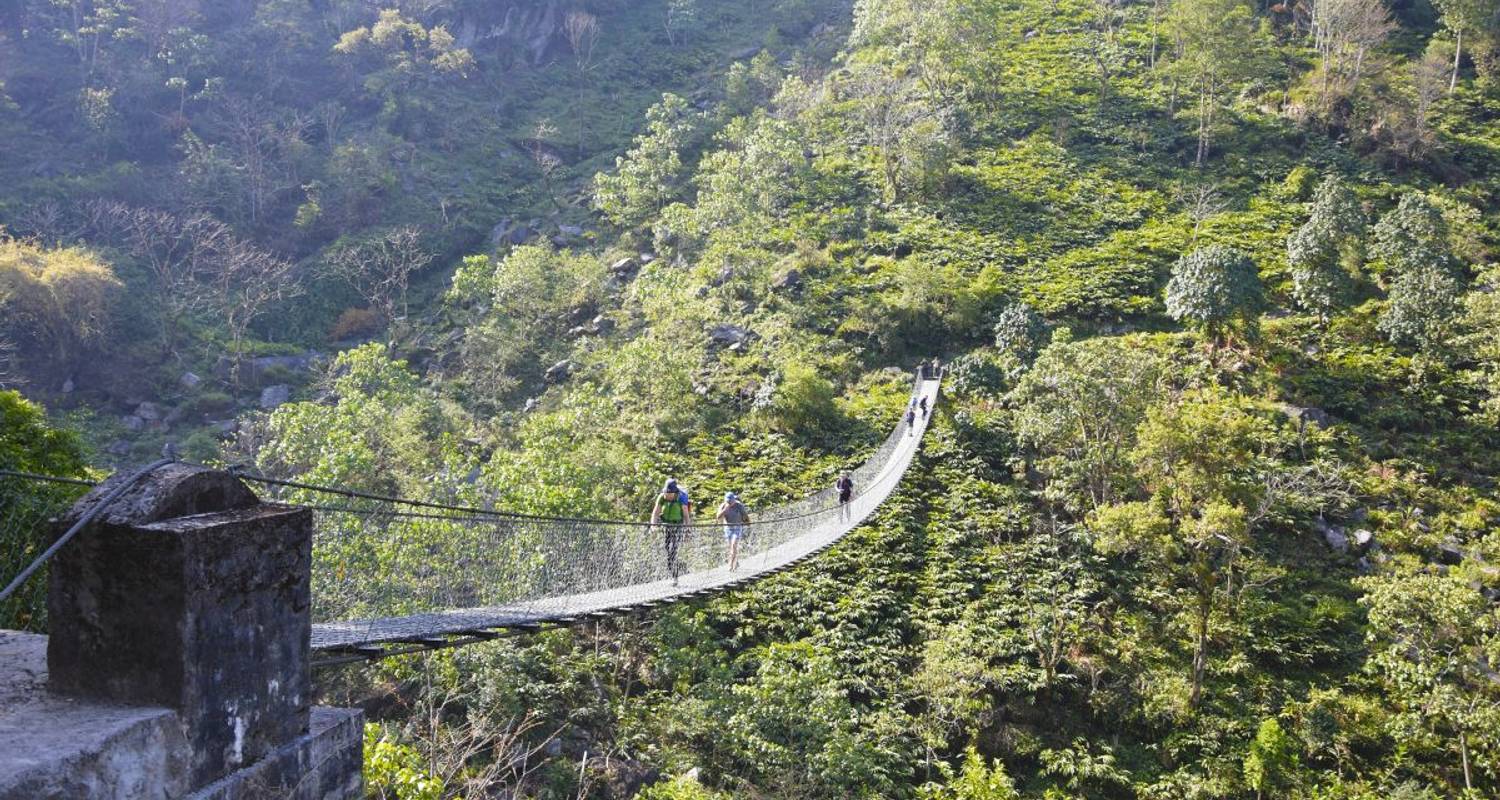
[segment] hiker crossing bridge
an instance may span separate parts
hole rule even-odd
[[[727,569],[723,527],[711,520],[718,498],[693,497],[699,509],[695,524],[683,528],[678,544],[679,576],[669,572],[663,528],[645,522],[548,517],[398,498],[239,473],[240,478],[260,485],[270,502],[309,507],[314,515],[311,576],[312,620],[311,647],[322,665],[466,644],[524,631],[646,610],[730,589],[786,569],[824,551],[867,519],[893,492],[916,454],[930,419],[930,412],[916,411],[909,422],[904,416],[872,455],[851,473],[856,491],[848,504],[840,504],[833,488],[771,509],[756,509],[735,570]],[[940,384],[939,377],[918,375],[911,394],[912,407],[934,409]]]

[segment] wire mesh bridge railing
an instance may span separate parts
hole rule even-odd
[[[833,488],[775,508],[755,509],[734,570],[729,570],[723,524],[702,522],[703,511],[694,525],[673,527],[644,522],[555,518],[428,503],[242,474],[241,478],[261,484],[267,499],[312,507],[315,519],[312,573],[313,621],[312,648],[323,653],[322,663],[457,645],[497,637],[500,630],[523,630],[653,607],[734,587],[793,565],[828,548],[872,514],[895,489],[917,451],[931,414],[918,411],[909,425],[903,418],[879,447],[851,476],[856,490],[849,504],[840,504]],[[939,380],[918,378],[910,400],[914,408],[924,397],[929,411],[936,403]],[[320,494],[331,499],[325,504],[307,502]]]

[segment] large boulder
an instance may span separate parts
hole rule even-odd
[[[1303,426],[1310,424],[1320,428],[1325,428],[1334,423],[1333,417],[1323,410],[1315,407],[1301,407],[1288,403],[1283,403],[1281,409],[1286,416]]]
[[[545,375],[545,380],[549,383],[558,383],[565,380],[570,376],[572,368],[571,362],[567,360],[563,360],[553,365],[546,370]]]
[[[259,397],[259,406],[265,410],[272,410],[288,402],[291,394],[291,386],[284,384],[277,384],[263,388]]]
[[[165,415],[164,411],[158,404],[149,401],[142,402],[134,409],[134,415],[147,422],[156,422],[162,420]]]
[[[737,351],[742,349],[750,343],[756,336],[754,332],[741,326],[726,323],[714,326],[709,332],[710,348],[726,348],[732,351]]]
[[[795,293],[801,291],[804,285],[804,279],[800,272],[796,269],[792,269],[778,277],[772,282],[771,286],[772,292],[778,292]]]
[[[1349,552],[1349,538],[1341,526],[1328,524],[1320,519],[1315,523],[1315,527],[1321,534],[1331,549],[1340,553]]]

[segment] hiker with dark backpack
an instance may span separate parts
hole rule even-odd
[[[675,479],[669,479],[656,498],[651,519],[652,525],[661,527],[664,537],[664,545],[668,570],[672,577],[673,586],[677,585],[682,571],[678,551],[687,526],[691,525],[691,506],[685,493],[680,490]]]
[[[724,522],[726,541],[729,547],[728,567],[731,572],[738,569],[738,550],[746,535],[750,521],[749,511],[734,491],[726,493],[723,503],[719,506],[716,517]]]
[[[835,488],[838,493],[838,501],[840,505],[840,520],[847,520],[851,514],[850,503],[852,499],[854,485],[850,474],[845,470],[835,482]]]
[[[916,418],[915,403],[907,408],[905,415],[905,421],[907,426],[908,436],[914,435],[913,434]]]

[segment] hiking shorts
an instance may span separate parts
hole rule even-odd
[[[726,541],[743,541],[747,533],[747,525],[741,524],[725,524],[725,537]]]

